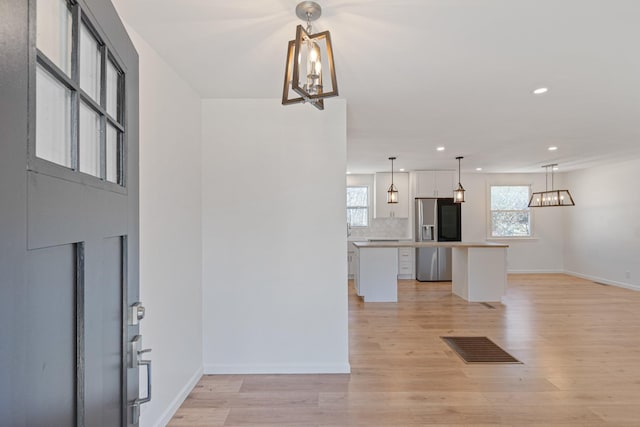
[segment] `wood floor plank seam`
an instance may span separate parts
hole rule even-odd
[[[170,422],[171,427],[223,426],[228,427],[266,427],[285,426],[312,427],[364,426],[371,427],[452,425],[573,426],[637,426],[640,419],[640,352],[640,292],[609,286],[602,286],[586,280],[559,274],[509,275],[507,292],[501,303],[492,303],[493,309],[477,303],[470,303],[452,295],[450,283],[424,283],[407,280],[399,280],[398,304],[363,303],[349,282],[349,340],[351,375],[234,375],[204,376]],[[439,337],[455,335],[487,336],[523,363],[518,365],[465,365]]]

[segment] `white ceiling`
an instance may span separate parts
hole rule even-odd
[[[395,169],[456,169],[456,156],[463,155],[462,172],[483,168],[485,172],[542,172],[541,165],[556,161],[564,171],[640,155],[640,0],[318,0],[323,9],[323,16],[314,23],[314,31],[330,30],[334,47],[340,96],[348,101],[348,170],[358,174],[390,169],[389,156],[396,155]],[[296,24],[301,23],[294,11],[298,0],[113,0],[122,17],[204,98],[277,98],[281,98],[287,41],[294,38]],[[550,88],[545,95],[533,95],[531,90],[542,86]],[[309,105],[294,105],[281,108],[308,108],[322,114]],[[560,147],[555,153],[546,150],[551,144]],[[436,152],[436,146],[446,146],[445,152]],[[331,99],[325,101],[326,108],[331,108]]]

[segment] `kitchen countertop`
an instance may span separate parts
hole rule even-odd
[[[510,245],[500,243],[482,242],[426,242],[404,241],[353,241],[350,243],[359,248],[388,248],[411,247],[448,247],[455,248],[453,247],[466,248],[506,248]]]
[[[396,237],[398,238],[390,237],[357,237],[352,236],[348,237],[348,242],[363,242],[372,241],[376,242],[381,241],[388,241],[392,242],[403,241],[413,241],[413,239],[409,237]]]

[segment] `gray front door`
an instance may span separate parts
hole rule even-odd
[[[110,1],[103,0],[0,0],[0,194],[0,426],[125,426],[137,424],[134,409],[139,390],[136,348],[130,344],[138,335],[137,319],[129,317],[130,308],[138,299],[138,57]]]

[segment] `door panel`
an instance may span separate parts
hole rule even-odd
[[[27,301],[30,308],[29,312],[23,313],[25,322],[30,318],[37,318],[39,322],[28,329],[26,384],[29,397],[29,409],[27,415],[27,426],[75,426],[76,413],[77,378],[76,369],[77,332],[76,317],[77,313],[76,300],[77,289],[76,270],[76,245],[70,244],[29,251],[27,258]]]
[[[49,426],[123,426],[138,425],[129,406],[138,396],[138,372],[125,367],[127,342],[138,333],[138,324],[124,327],[126,308],[138,300],[138,56],[111,2],[104,0],[80,0],[69,2],[75,25],[82,19],[91,23],[104,44],[101,48],[110,55],[121,69],[121,84],[124,89],[120,115],[112,125],[118,127],[122,145],[118,173],[123,179],[115,183],[74,170],[75,162],[66,167],[36,156],[37,140],[46,148],[59,149],[60,143],[47,132],[37,132],[38,115],[42,119],[47,109],[37,108],[37,63],[51,71],[51,61],[36,50],[36,0],[2,0],[0,4],[0,58],[0,92],[0,279],[0,424],[14,427]],[[51,114],[50,120],[69,120],[70,132],[63,135],[72,147],[81,146],[75,109],[83,99],[72,74],[60,80],[72,92],[71,113],[61,115]],[[103,115],[101,129],[114,120]],[[96,111],[105,108],[102,100],[94,106]],[[71,161],[79,154],[72,149]]]
[[[66,181],[55,177],[37,173],[28,173],[28,180],[29,187],[28,196],[28,248],[37,248],[65,244],[71,241],[82,241],[93,234],[97,234],[101,237],[121,235],[127,228],[127,219],[128,199],[127,195],[101,190],[79,183]],[[96,231],[96,224],[101,228]]]
[[[123,382],[121,364],[123,358],[122,343],[122,314],[124,309],[122,302],[123,282],[122,237],[102,239],[95,255],[100,259],[100,280],[87,280],[85,287],[85,316],[86,320],[85,347],[85,426],[115,426],[120,424],[120,408],[122,401],[122,386]],[[103,325],[112,325],[104,328]]]
[[[438,241],[461,241],[461,204],[453,203],[453,199],[438,199]]]
[[[418,281],[438,281],[438,253],[437,248],[426,247],[416,248],[416,277]]]

